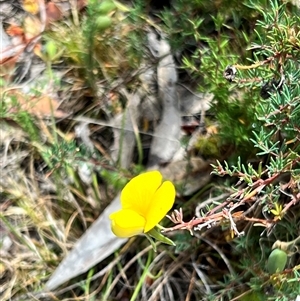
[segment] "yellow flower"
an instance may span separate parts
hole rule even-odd
[[[114,234],[119,237],[129,237],[143,233],[146,233],[154,228],[163,218],[172,207],[175,199],[175,189],[173,184],[169,181],[162,182],[162,174],[158,171],[150,171],[134,177],[124,188],[121,193],[121,203],[122,209],[110,215],[111,222],[111,227]]]

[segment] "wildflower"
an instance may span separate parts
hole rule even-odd
[[[172,207],[174,203],[175,195],[175,189],[173,184],[169,181],[162,182],[162,174],[158,171],[150,171],[134,177],[124,188],[121,193],[121,201],[122,209],[111,214],[110,218],[112,222],[111,226],[114,234],[119,237],[130,237],[151,231],[163,218]]]

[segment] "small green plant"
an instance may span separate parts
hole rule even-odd
[[[300,104],[299,99],[300,89],[299,54],[300,44],[299,15],[290,13],[286,5],[276,1],[271,1],[268,11],[262,4],[255,4],[249,1],[247,5],[259,13],[263,18],[257,21],[255,35],[250,40],[245,36],[247,43],[251,43],[248,49],[252,51],[252,58],[247,60],[239,59],[229,48],[228,36],[220,34],[224,20],[213,18],[218,34],[216,38],[210,37],[206,40],[208,46],[202,57],[203,65],[200,69],[210,76],[204,79],[205,87],[214,93],[216,102],[214,108],[219,126],[219,135],[224,146],[231,140],[238,148],[228,160],[213,163],[213,174],[224,177],[238,178],[238,182],[232,187],[232,192],[227,199],[188,222],[183,222],[183,212],[175,210],[170,219],[176,224],[164,231],[171,231],[185,229],[193,233],[198,230],[215,225],[220,225],[229,232],[229,240],[237,236],[236,242],[250,257],[238,252],[240,266],[236,268],[246,272],[232,278],[231,283],[243,283],[244,288],[241,297],[249,290],[247,295],[260,296],[272,288],[267,300],[287,300],[284,296],[295,299],[299,293],[299,264],[297,264],[297,247],[288,262],[288,252],[280,248],[275,248],[266,260],[269,249],[265,243],[259,248],[251,247],[259,244],[262,235],[269,240],[283,239],[292,241],[298,237],[299,220],[300,154]],[[230,298],[239,299],[227,286],[223,293],[216,294],[218,301],[225,294]],[[197,72],[194,62],[187,59],[184,61],[186,68]],[[240,221],[248,222],[249,231],[241,231]],[[245,234],[246,238],[242,245],[238,242]],[[246,152],[241,152],[243,145]],[[200,34],[198,40],[203,40]],[[238,152],[239,158],[234,157]]]
[[[299,15],[293,15],[289,13],[285,4],[281,4],[277,1],[271,1],[270,10],[266,11],[259,5],[253,5],[261,14],[264,18],[257,22],[255,42],[252,43],[253,58],[250,65],[231,65],[225,71],[225,75],[230,73],[234,76],[228,79],[238,87],[252,94],[259,100],[253,108],[252,135],[250,141],[256,151],[255,164],[245,164],[239,162],[235,167],[225,162],[214,166],[214,173],[222,176],[226,175],[239,178],[239,184],[244,183],[243,187],[236,190],[230,199],[236,204],[245,204],[249,207],[248,212],[257,205],[257,211],[248,221],[257,219],[257,224],[266,227],[262,233],[269,237],[294,238],[298,236],[297,229],[299,225],[299,201],[300,143],[299,138],[300,130],[300,104],[299,100],[300,86],[300,73],[297,67],[299,61],[300,37],[299,28],[300,20]],[[281,286],[277,277],[263,283],[262,278],[259,282],[261,288],[265,291],[270,284],[280,297],[269,296],[268,300],[283,300],[287,294],[290,298],[295,298],[299,292],[295,285],[300,278],[294,273],[299,270],[299,265],[290,265],[290,272],[280,277]],[[276,249],[271,253],[266,268],[271,273],[284,271],[288,256],[284,250]],[[293,224],[294,228],[289,227],[286,233],[287,224]],[[259,216],[265,217],[259,223]],[[261,278],[257,275],[257,279]]]
[[[193,21],[193,13],[187,9],[185,1],[178,1],[178,7],[184,7],[184,12],[183,16],[187,15],[185,21],[181,20],[180,26],[184,32],[180,39],[185,39],[185,43],[179,42],[187,48],[182,50],[182,66],[190,75],[193,80],[197,82],[199,91],[204,92],[208,91],[214,94],[214,100],[210,112],[219,123],[218,134],[213,136],[219,149],[219,155],[226,156],[227,149],[233,149],[244,157],[254,154],[250,152],[250,143],[249,139],[252,135],[252,125],[255,120],[253,111],[259,99],[258,95],[249,90],[247,93],[241,90],[233,89],[229,87],[223,74],[226,67],[233,62],[239,60],[245,61],[247,54],[246,48],[253,38],[250,28],[253,20],[259,16],[259,12],[252,10],[244,4],[236,3],[236,6],[232,6],[229,14],[222,12],[228,4],[223,0],[218,8],[218,13],[213,13],[214,8],[214,4],[206,5],[196,2],[194,4],[197,11],[204,17]],[[166,13],[165,17],[167,21],[168,26],[177,26],[171,23],[171,17]],[[242,25],[242,17],[248,20],[248,28]],[[174,31],[173,36],[179,33]],[[265,5],[265,1],[260,2]],[[201,140],[198,144],[203,144]]]
[[[27,101],[27,96],[25,96],[20,93],[9,93],[9,88],[7,92],[5,90],[1,94],[0,116],[5,119],[6,118],[10,118],[16,122],[24,131],[28,136],[31,141],[37,141],[39,138],[39,132],[37,127],[33,116],[28,112],[21,108],[21,105],[19,101],[20,97],[23,101]],[[33,92],[37,95],[38,93]]]
[[[116,8],[113,2],[109,0],[105,0],[100,3],[98,1],[90,0],[87,6],[87,13],[84,21],[82,27],[83,37],[83,41],[85,46],[88,51],[87,53],[83,52],[84,55],[83,58],[86,65],[86,70],[88,82],[95,92],[97,91],[96,86],[96,70],[98,63],[95,55],[96,45],[97,40],[96,37],[104,33],[105,30],[109,28],[112,24],[112,19],[108,14]]]

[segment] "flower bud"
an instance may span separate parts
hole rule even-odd
[[[97,9],[97,13],[104,15],[108,14],[110,12],[116,8],[115,4],[113,4],[115,3],[109,0],[104,0],[106,1],[101,2],[98,8]]]
[[[287,262],[287,256],[286,252],[280,249],[274,249],[269,256],[267,264],[267,269],[270,274],[272,274],[283,271]]]
[[[49,59],[51,62],[55,57],[55,56],[57,53],[57,49],[56,45],[54,41],[51,40],[47,42],[45,46],[45,49]]]
[[[104,30],[111,26],[112,22],[111,18],[107,16],[99,16],[96,20],[96,24],[98,29],[100,30]]]

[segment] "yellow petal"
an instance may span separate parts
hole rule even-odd
[[[33,14],[37,14],[39,10],[39,5],[37,0],[23,0],[23,6],[24,10],[28,12]]]
[[[175,199],[175,188],[171,181],[165,181],[159,188],[154,195],[152,201],[151,205],[148,210],[146,217],[146,223],[144,231],[145,233],[149,231],[153,228],[159,223],[172,207],[174,203]]]
[[[131,209],[135,211],[141,215],[145,217],[150,209],[153,198],[156,192],[160,186],[162,181],[162,174],[158,171],[151,171],[139,175],[135,177],[126,185],[122,191],[121,196],[121,200],[122,208],[127,209]]]
[[[118,211],[113,213],[108,217],[111,219],[111,227],[112,231],[116,236],[124,238],[129,237],[130,237],[143,233],[146,221],[145,221],[144,217],[143,217],[134,211],[129,209],[122,209]]]

